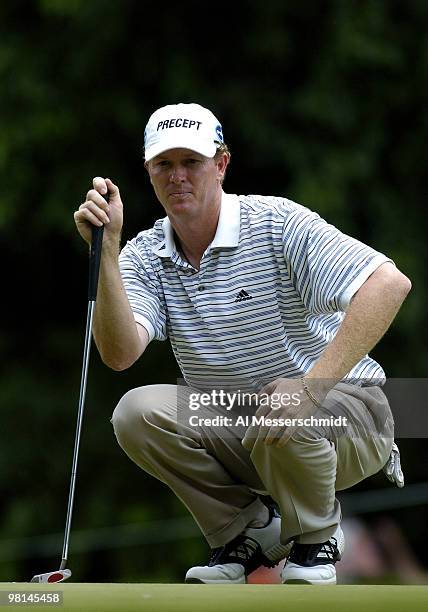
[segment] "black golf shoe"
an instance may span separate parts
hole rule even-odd
[[[280,541],[281,519],[275,509],[270,506],[269,511],[269,521],[265,527],[257,528],[248,527],[240,534],[227,544],[221,547],[213,549],[207,566],[196,566],[189,569],[185,578],[185,583],[201,583],[210,584],[233,583],[238,584],[247,582],[247,576],[260,566],[273,567],[286,557],[291,548],[292,544],[283,545]]]
[[[282,571],[282,581],[286,584],[317,584],[321,585],[336,584],[336,574],[335,563],[340,560],[343,554],[345,542],[344,535],[339,525],[335,532],[328,541],[318,544],[302,544],[295,542],[288,557],[285,565]]]

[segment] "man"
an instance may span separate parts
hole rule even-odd
[[[336,583],[335,565],[345,548],[336,490],[345,489],[388,466],[388,476],[402,486],[398,453],[393,441],[391,410],[381,388],[384,381],[383,369],[367,355],[389,327],[412,285],[387,257],[337,230],[310,210],[284,198],[228,195],[221,189],[230,157],[219,122],[211,112],[197,104],[178,104],[160,108],[150,117],[145,132],[145,166],[156,195],[167,215],[128,243],[119,256],[123,209],[118,187],[109,179],[97,177],[74,218],[81,236],[90,243],[92,225],[105,225],[98,295],[93,334],[104,363],[117,371],[127,368],[140,358],[151,340],[169,338],[182,374],[192,391],[206,389],[208,379],[213,388],[254,390],[259,397],[282,398],[275,408],[269,401],[257,404],[257,420],[242,429],[224,417],[237,403],[217,410],[213,400],[207,409],[224,418],[219,428],[210,427],[209,420],[178,417],[180,389],[173,385],[150,385],[129,391],[115,409],[112,420],[117,439],[130,458],[145,471],[167,484],[190,510],[213,551],[208,565],[191,568],[186,575],[186,582],[241,583],[259,565],[275,565],[290,552],[282,574],[283,582]],[[306,426],[308,419],[323,414],[328,424]],[[275,501],[281,515],[263,501],[265,494]],[[340,429],[330,423],[341,417]]]

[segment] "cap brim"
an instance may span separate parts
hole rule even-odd
[[[172,149],[179,148],[189,149],[209,158],[214,158],[217,148],[216,142],[204,142],[199,139],[177,137],[175,138],[162,139],[162,142],[157,143],[150,146],[145,149],[145,161],[149,161],[158,155]]]

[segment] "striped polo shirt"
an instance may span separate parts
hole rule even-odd
[[[141,232],[124,246],[120,256],[121,274],[135,320],[147,330],[150,340],[170,340],[175,357],[187,384],[204,388],[208,379],[213,386],[246,388],[257,391],[266,383],[280,377],[297,377],[309,371],[334,337],[352,297],[374,270],[389,258],[335,228],[310,209],[284,198],[254,195],[240,196],[223,193],[218,224],[214,239],[203,254],[198,271],[180,255],[174,241],[174,232],[168,217],[156,221],[153,228]],[[385,375],[378,363],[366,355],[344,379],[355,384],[383,384]]]

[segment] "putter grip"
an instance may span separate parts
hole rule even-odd
[[[94,225],[92,229],[92,238],[90,250],[89,271],[88,294],[88,300],[95,301],[97,296],[98,281],[103,238],[104,224],[100,227]],[[108,202],[109,198],[109,193],[103,196]]]

